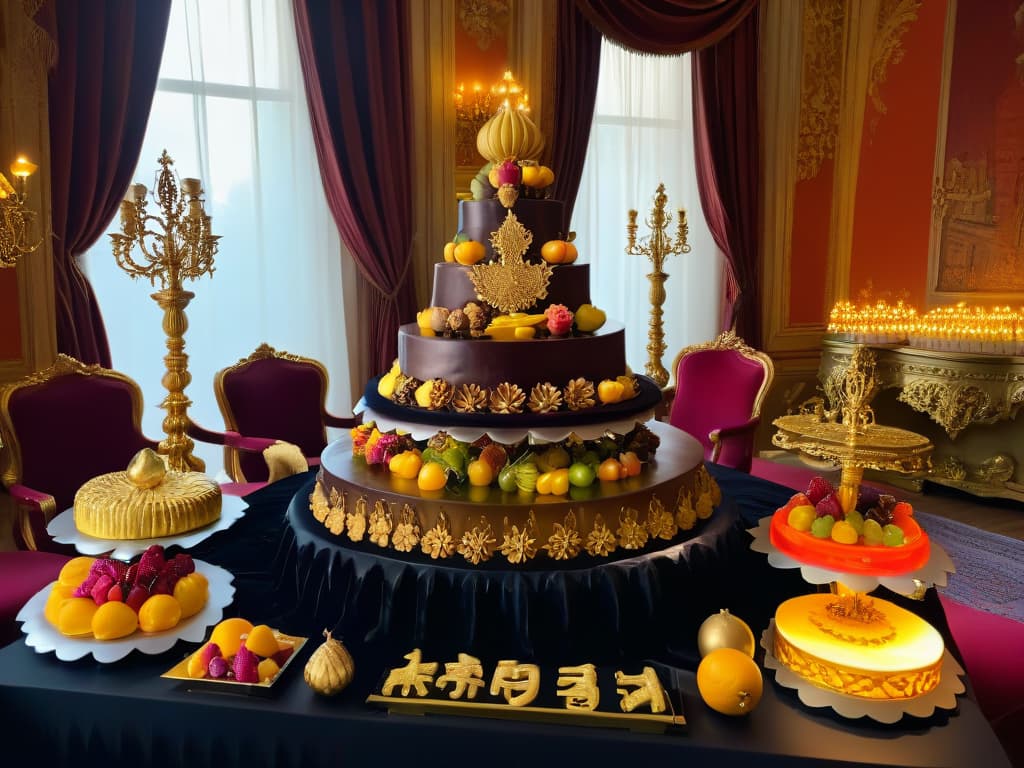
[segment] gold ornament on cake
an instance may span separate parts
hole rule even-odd
[[[673,514],[665,508],[658,496],[652,496],[649,504],[648,519],[648,529],[652,538],[659,538],[665,540],[670,540],[675,536],[677,528]]]
[[[552,273],[551,267],[546,263],[534,264],[524,262],[524,256],[532,243],[533,235],[519,222],[514,213],[510,210],[501,226],[491,236],[492,249],[501,256],[497,262],[473,265],[469,274],[479,299],[506,313],[520,312],[532,306],[547,296],[548,286]]]
[[[675,522],[679,529],[685,531],[690,530],[696,525],[697,517],[696,511],[693,506],[690,494],[685,488],[681,488],[679,493],[675,518]]]
[[[522,564],[536,556],[535,515],[531,510],[529,521],[521,529],[516,525],[510,525],[507,516],[504,520],[504,532],[503,541],[499,550],[508,560],[512,564]]]
[[[315,484],[314,489],[310,496],[309,508],[317,522],[324,523],[329,511],[329,506],[323,486],[318,479]]]
[[[138,488],[145,489],[156,487],[162,483],[167,473],[165,461],[157,452],[149,448],[142,448],[133,458],[127,467],[127,476],[130,482]]]
[[[360,497],[356,502],[354,511],[346,515],[347,534],[351,541],[358,542],[364,538],[367,529],[366,508],[367,503],[365,497]]]
[[[491,391],[489,402],[491,412],[499,414],[517,414],[522,412],[526,397],[522,389],[516,384],[506,382],[500,384]]]
[[[476,384],[462,384],[455,392],[451,403],[454,410],[460,413],[475,413],[484,411],[487,407],[488,401],[489,391]]]
[[[394,402],[400,405],[411,406],[416,404],[415,395],[416,390],[424,383],[412,376],[408,376],[397,380],[393,396]]]
[[[564,520],[564,524],[554,522],[553,527],[553,532],[544,548],[552,559],[559,560],[571,559],[580,553],[582,541],[577,526],[576,515],[570,510]]]
[[[562,394],[559,388],[549,383],[536,384],[532,389],[528,403],[529,410],[535,413],[545,413],[556,411],[561,407],[562,401]]]
[[[477,149],[484,158],[495,165],[507,159],[530,160],[538,160],[545,144],[545,138],[535,123],[520,109],[511,104],[503,104],[493,116],[482,126],[477,135]]]
[[[374,505],[374,508],[370,515],[368,526],[370,541],[383,548],[387,547],[393,524],[391,513],[386,508],[382,500],[377,500]]]
[[[484,335],[487,326],[489,322],[489,314],[485,309],[475,302],[470,302],[465,305],[463,311],[468,321],[470,334],[474,337],[478,337]]]
[[[595,406],[595,388],[593,382],[587,380],[583,378],[577,378],[570,381],[565,388],[564,395],[564,401],[567,407],[571,411],[583,410]]]
[[[421,550],[433,559],[445,558],[450,557],[455,550],[455,542],[450,532],[450,527],[445,512],[440,512],[437,522],[423,537],[421,541]]]
[[[638,520],[638,511],[632,508],[623,508],[620,513],[620,526],[617,532],[620,544],[624,549],[631,550],[641,549],[648,541],[648,531]]]
[[[429,410],[443,410],[449,405],[452,399],[454,392],[452,385],[443,379],[439,378],[432,379],[432,386],[429,397]]]
[[[496,541],[492,528],[485,517],[481,516],[479,525],[464,533],[458,546],[458,552],[469,562],[474,565],[490,559],[493,554]]]
[[[602,515],[599,512],[595,517],[593,527],[591,531],[587,536],[585,544],[585,549],[590,555],[604,557],[614,552],[617,547],[616,539],[613,533],[604,522]]]
[[[392,537],[393,546],[397,551],[410,552],[417,546],[420,540],[420,529],[416,519],[415,512],[409,504],[405,504],[402,510],[399,523],[395,527]]]
[[[469,330],[469,320],[463,309],[455,309],[450,312],[447,321],[447,329],[453,333],[461,333]]]
[[[332,488],[330,494],[327,514],[323,523],[333,535],[339,535],[344,532],[346,524],[345,495],[338,492],[337,488]]]

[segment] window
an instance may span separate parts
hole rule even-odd
[[[174,0],[156,94],[135,179],[151,188],[162,149],[167,148],[179,175],[202,178],[213,232],[222,236],[213,275],[184,285],[196,295],[186,310],[190,327],[185,337],[192,383],[185,392],[194,403],[189,412],[193,419],[218,430],[223,425],[212,386],[214,372],[250,354],[261,342],[322,361],[330,370],[329,410],[348,414],[354,401],[350,392],[345,307],[354,308],[354,275],[326,203],[314,148],[289,3],[278,0],[235,0],[213,3],[196,0]],[[144,431],[150,437],[161,438],[165,338],[161,325],[162,315],[146,283],[134,282],[116,266],[108,239],[104,238],[85,256],[84,265],[98,297],[110,342],[113,367],[138,380],[145,397]],[[211,475],[223,466],[220,447],[196,445]],[[149,213],[159,213],[151,199]]]
[[[645,56],[602,42],[600,77],[588,152],[573,216],[580,255],[590,261],[592,302],[626,325],[628,363],[636,373],[642,373],[649,356],[646,351],[651,306],[649,301],[651,262],[646,257],[626,255],[628,210],[637,209],[637,242],[651,234],[647,222],[658,184],[664,182],[672,219],[668,234],[675,239],[677,209],[687,209],[691,253],[668,257],[663,270],[670,275],[665,284],[667,296],[663,306],[666,351],[661,362],[667,370],[683,346],[715,338],[719,330],[724,258],[714,242],[704,220],[697,187],[693,143],[690,56]]]

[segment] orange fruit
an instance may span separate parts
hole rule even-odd
[[[138,617],[134,610],[125,603],[117,601],[108,601],[97,608],[92,618],[91,623],[92,634],[99,640],[112,640],[131,635],[138,628],[139,622]]]
[[[569,244],[562,240],[552,240],[544,243],[541,249],[541,255],[543,260],[552,264],[560,264],[566,262],[567,256],[567,247]]]
[[[498,179],[498,172],[496,166],[489,171],[488,176],[488,181],[492,187],[497,188],[500,186]]]
[[[447,474],[444,468],[439,463],[430,461],[423,464],[418,473],[417,478],[417,485],[420,490],[429,491],[437,491],[443,488],[447,480]]]
[[[258,664],[258,677],[261,682],[273,680],[281,670],[278,665],[272,658],[265,658]]]
[[[453,255],[456,262],[463,265],[473,265],[481,261],[486,256],[486,250],[483,244],[477,241],[469,240],[456,245]]]
[[[192,654],[189,658],[187,666],[187,673],[190,678],[201,679],[207,675],[208,665],[203,663],[203,647]]]
[[[180,578],[175,585],[173,595],[180,605],[181,613],[181,618],[188,618],[200,612],[207,602],[208,596],[208,585],[206,579],[196,571]]]
[[[467,472],[469,481],[472,486],[489,486],[494,478],[494,471],[490,464],[485,460],[481,459],[477,459],[468,463]]]
[[[536,493],[542,495],[551,494],[551,489],[553,476],[553,472],[546,472],[538,475],[536,482]]]
[[[607,458],[599,466],[597,470],[597,476],[599,480],[606,482],[612,482],[620,480],[623,476],[623,468],[621,463],[614,458]]]
[[[158,632],[173,628],[178,624],[182,616],[181,606],[173,596],[165,594],[156,594],[148,598],[139,609],[138,615],[139,627],[143,632]]]
[[[73,637],[86,636],[92,634],[92,619],[99,606],[90,598],[78,597],[73,597],[63,600],[58,615],[57,627],[62,634]]]
[[[217,644],[223,657],[227,658],[236,654],[242,643],[241,635],[250,633],[253,628],[252,623],[241,617],[234,617],[223,620],[216,626],[211,634],[209,642]]]
[[[713,709],[726,715],[745,715],[756,707],[761,697],[763,689],[763,679],[760,669],[750,656],[743,652],[733,648],[724,647],[713,650],[702,659],[697,671],[697,685],[702,698]]]
[[[412,479],[417,477],[422,463],[419,454],[413,451],[405,451],[391,458],[389,465],[389,470],[394,474],[403,479]]]
[[[444,259],[445,262],[453,262],[456,245],[453,241],[445,244],[443,251]]]
[[[77,588],[86,578],[96,558],[83,556],[70,559],[62,568],[58,577],[58,582],[63,585]]]
[[[262,624],[254,627],[248,634],[244,642],[246,648],[261,657],[270,657],[277,653],[280,648],[273,630],[268,625]]]
[[[642,463],[633,451],[623,453],[619,455],[619,460],[623,467],[625,477],[633,477],[639,475],[642,470]]]
[[[601,403],[608,404],[619,402],[623,398],[624,388],[621,382],[608,379],[601,381],[598,387],[598,397]]]
[[[569,486],[569,472],[568,468],[560,468],[552,471],[552,476],[550,490],[551,494],[556,495],[564,495],[568,492]]]
[[[540,176],[538,182],[538,188],[544,188],[551,185],[554,181],[554,174],[551,168],[544,166],[540,166]]]
[[[59,582],[54,584],[44,608],[44,616],[52,625],[57,626],[59,622],[59,613],[64,601],[71,598],[76,587],[60,584]]]
[[[529,187],[537,187],[541,178],[541,167],[536,165],[525,165],[521,167],[522,179],[522,184]]]
[[[566,242],[565,255],[562,262],[564,264],[570,264],[575,262],[578,257],[578,251],[575,245],[571,242]]]

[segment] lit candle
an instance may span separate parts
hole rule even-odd
[[[19,155],[11,165],[10,170],[12,174],[22,180],[26,179],[36,171],[38,167],[36,164],[32,163],[23,155]]]

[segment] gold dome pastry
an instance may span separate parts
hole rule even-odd
[[[203,473],[167,471],[161,456],[150,449],[143,449],[132,460],[127,470],[101,475],[86,482],[74,496],[74,523],[81,533],[103,539],[122,540],[160,538],[193,530],[207,525],[220,518],[222,497],[220,487]]]

